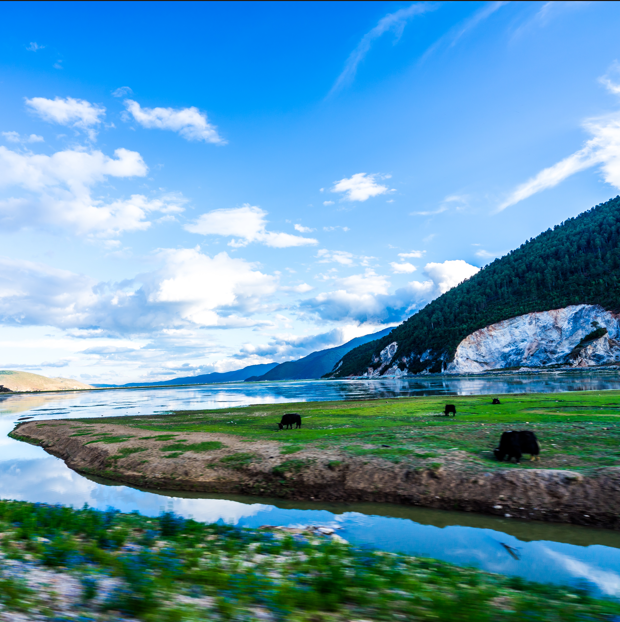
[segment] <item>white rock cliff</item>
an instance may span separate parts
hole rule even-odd
[[[468,373],[515,367],[544,367],[554,365],[570,367],[585,367],[620,362],[620,317],[596,305],[576,305],[560,309],[528,314],[502,321],[472,333],[458,345],[453,361],[447,367],[447,373]],[[581,341],[598,328],[606,329],[606,333],[585,342]]]

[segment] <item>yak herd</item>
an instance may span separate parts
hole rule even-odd
[[[502,461],[507,458],[510,462],[514,457],[518,464],[524,454],[529,454],[532,461],[540,459],[540,449],[537,438],[534,432],[526,430],[519,431],[507,431],[502,433],[498,447],[494,450],[494,454],[497,460]],[[279,430],[288,429],[297,429],[301,428],[301,415],[297,413],[288,413],[283,415],[282,419],[278,424]],[[453,404],[446,404],[444,411],[445,416],[456,416],[456,406]],[[494,398],[492,404],[496,405],[501,403],[498,398]]]

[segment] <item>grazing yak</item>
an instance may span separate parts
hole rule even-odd
[[[292,429],[294,425],[296,429],[301,427],[301,416],[296,413],[290,413],[288,414],[284,414],[281,421],[278,425],[280,430],[287,428]]]
[[[449,416],[451,413],[454,417],[456,414],[456,409],[455,405],[451,404],[446,404],[444,412],[445,416]]]
[[[492,403],[494,405],[499,404],[501,403],[499,399],[497,398],[493,398]]]
[[[531,460],[539,460],[540,448],[535,434],[531,431],[510,431],[502,433],[500,440],[499,446],[494,450],[494,454],[497,460],[503,461],[507,455],[510,462],[514,456],[516,462],[519,463],[523,453],[531,455]]]

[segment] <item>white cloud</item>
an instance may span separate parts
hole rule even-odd
[[[539,192],[554,187],[575,173],[599,165],[604,181],[616,188],[620,188],[620,113],[616,112],[608,115],[587,120],[584,124],[585,129],[593,136],[581,149],[552,166],[547,168],[516,188],[496,210],[501,211]],[[605,76],[603,81],[612,93],[620,94],[620,85],[612,81],[609,77]]]
[[[569,11],[586,7],[592,3],[590,1],[564,0],[554,0],[543,3],[531,19],[528,20],[517,29],[513,36],[513,40],[535,27],[545,27],[553,19]]]
[[[15,143],[29,143],[44,142],[44,138],[35,134],[30,134],[32,135],[22,137],[18,132],[12,131],[2,132],[2,134],[7,141]]]
[[[92,140],[97,135],[93,127],[100,124],[105,113],[105,107],[82,100],[69,97],[65,99],[57,97],[53,100],[40,97],[26,99],[26,105],[36,114],[45,121],[75,128],[86,132]]]
[[[275,277],[261,273],[252,263],[220,253],[213,257],[203,254],[198,247],[194,249],[161,249],[155,257],[161,267],[121,283],[97,283],[94,279],[38,263],[0,258],[0,321],[6,325],[36,325],[83,329],[99,329],[111,334],[138,333],[202,326],[231,327],[257,325],[248,317],[261,309],[265,299],[276,291],[277,281]]]
[[[339,193],[345,193],[342,200],[351,201],[365,201],[369,198],[390,192],[390,190],[387,186],[381,185],[376,182],[375,178],[379,177],[385,179],[391,176],[380,176],[376,174],[357,173],[350,178],[345,178],[335,183],[330,192]]]
[[[490,252],[483,249],[479,249],[474,255],[485,260],[494,259],[503,255],[507,253],[505,251],[499,252]]]
[[[496,1],[486,3],[470,17],[444,35],[425,52],[420,61],[422,63],[439,48],[447,44],[448,49],[454,47],[463,36],[473,29],[480,23],[492,15],[503,6],[510,3],[507,1]]]
[[[323,204],[325,206],[333,205],[334,203],[334,201],[326,200],[328,201],[324,201]]]
[[[428,263],[423,270],[429,278],[425,281],[412,281],[402,288],[397,289],[393,294],[389,293],[389,282],[386,276],[378,275],[370,269],[363,274],[334,280],[336,290],[322,293],[313,298],[302,301],[299,306],[301,311],[305,311],[325,321],[346,321],[384,323],[400,322],[410,316],[413,312],[466,279],[477,273],[479,269],[461,260],[455,260],[441,263]]]
[[[424,271],[431,279],[441,295],[477,273],[480,269],[461,260],[449,260],[442,263],[430,263],[426,264]]]
[[[427,216],[440,214],[445,212],[452,208],[456,209],[456,211],[462,211],[468,206],[468,196],[452,195],[444,198],[440,206],[435,210],[421,211],[411,212],[411,215]]]
[[[45,49],[45,46],[37,44],[36,42],[30,42],[29,46],[26,47],[26,50],[35,52],[41,49]]]
[[[132,100],[125,100],[125,106],[136,122],[143,127],[170,130],[178,133],[188,141],[203,141],[211,143],[225,145],[226,141],[220,137],[215,126],[208,122],[207,115],[195,107],[179,109],[156,107],[158,108],[142,108],[139,103]]]
[[[445,206],[442,206],[438,208],[439,209],[428,211],[421,211],[411,212],[411,215],[415,215],[426,216],[435,215],[446,212],[449,209]]]
[[[392,268],[393,272],[401,274],[411,273],[416,271],[416,267],[412,264],[408,262],[403,262],[399,263],[395,262],[391,262],[390,265]]]
[[[74,150],[56,152],[50,156],[28,153],[19,153],[0,146],[0,188],[15,188],[18,195],[0,199],[0,226],[5,230],[28,228],[52,230],[65,229],[80,234],[92,234],[100,236],[115,236],[123,231],[147,229],[150,223],[145,220],[149,212],[175,213],[182,211],[183,198],[171,194],[154,200],[138,194],[126,199],[115,199],[107,201],[92,196],[92,187],[111,177],[121,178],[146,176],[148,169],[139,153],[123,149],[116,149],[114,159],[97,150],[91,152]]]
[[[611,66],[607,73],[603,76],[599,78],[599,82],[605,86],[611,93],[616,95],[620,95],[620,84],[614,81],[620,79],[620,64],[616,60]]]
[[[291,291],[297,293],[306,293],[314,289],[313,287],[306,283],[302,283],[294,286],[284,286],[279,289],[286,291]]]
[[[132,94],[132,89],[127,86],[123,86],[118,88],[112,92],[112,96],[119,98],[121,97],[125,97],[130,94]]]
[[[336,263],[347,266],[351,266],[354,265],[354,256],[352,253],[345,251],[330,251],[326,249],[320,249],[317,253],[316,257],[319,259],[319,263]]]
[[[328,96],[333,95],[341,89],[351,84],[355,77],[359,65],[369,51],[373,42],[384,34],[390,32],[394,32],[396,43],[402,34],[407,22],[413,16],[433,10],[439,6],[429,3],[415,3],[407,7],[387,15],[380,20],[377,25],[364,35],[360,42],[347,59],[344,69],[337,79]]]
[[[258,242],[274,248],[283,248],[318,244],[317,240],[289,234],[270,232],[266,230],[266,220],[267,212],[258,207],[246,204],[241,207],[215,210],[201,215],[195,223],[186,225],[185,229],[193,233],[205,235],[218,235],[226,237],[235,236],[228,245],[235,247],[241,247],[253,242]]]
[[[420,258],[424,255],[425,251],[414,250],[406,253],[398,253],[398,256],[404,259],[409,258]]]
[[[311,228],[303,226],[299,224],[295,224],[294,227],[295,230],[301,233],[309,233],[315,230]]]
[[[346,226],[325,226],[324,225],[323,230],[327,232],[333,232],[331,231],[342,230],[343,232],[347,232],[351,229],[350,228]]]

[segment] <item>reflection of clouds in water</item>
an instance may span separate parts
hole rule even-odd
[[[47,458],[40,460],[23,460],[12,462],[0,462],[0,498],[55,504],[59,503],[80,508],[86,503],[92,507],[100,509],[111,507],[128,512],[136,510],[145,515],[156,516],[165,510],[172,509],[178,514],[206,522],[215,522],[222,520],[227,523],[236,524],[242,519],[271,511],[274,507],[262,504],[246,504],[234,501],[217,499],[188,499],[168,497],[152,493],[147,493],[124,486],[109,486],[96,483],[81,476],[67,467],[57,458]]]
[[[191,517],[198,521],[209,522],[216,522],[220,520],[230,524],[237,524],[241,519],[251,517],[261,513],[271,512],[275,507],[262,504],[253,504],[249,505],[233,501],[217,499],[188,499],[174,498],[172,502],[173,509],[176,513],[187,517]]]
[[[541,547],[550,557],[556,560],[564,569],[577,578],[584,579],[596,585],[603,594],[610,596],[616,596],[620,595],[620,576],[616,572],[605,570],[601,570],[567,555],[552,550],[546,547]]]
[[[63,462],[55,458],[46,458],[39,460],[23,460],[12,462],[0,462],[0,498],[43,502],[52,504],[59,503],[76,506],[81,506],[90,499],[91,493],[96,484],[84,478],[65,466]]]

